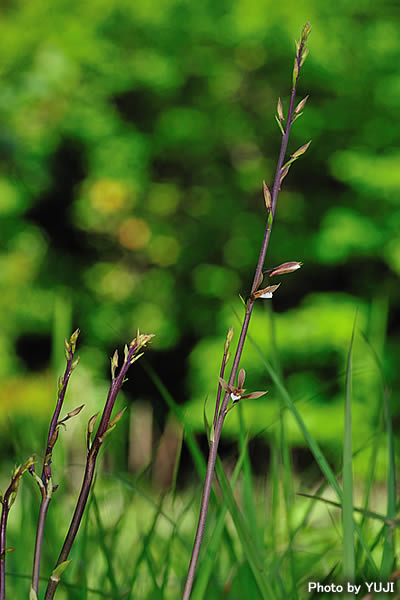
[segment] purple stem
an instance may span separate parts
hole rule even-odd
[[[17,468],[11,480],[10,484],[0,502],[2,504],[2,508],[0,520],[0,600],[5,600],[5,569],[6,547],[6,534],[7,522],[10,509],[15,499],[19,485],[19,481],[24,473],[33,463],[34,458],[32,455],[25,464]]]
[[[32,588],[38,596],[41,556],[42,552],[45,524],[47,513],[51,500],[53,489],[51,466],[52,458],[52,454],[56,438],[57,425],[64,400],[69,380],[73,370],[74,356],[75,346],[79,331],[78,329],[71,337],[69,349],[66,345],[68,355],[66,369],[62,381],[62,387],[58,393],[57,401],[50,425],[49,430],[46,447],[46,451],[42,471],[41,478],[43,485],[41,489],[42,500],[40,505],[35,544],[32,575]],[[75,336],[75,340],[72,346],[72,337]]]
[[[8,500],[5,496],[2,502],[2,510],[0,524],[0,600],[5,600],[5,566],[6,544],[6,532],[7,522],[9,510],[8,504]]]
[[[215,429],[214,438],[210,440],[210,447],[199,518],[197,529],[182,600],[189,600],[194,580],[199,555],[204,532],[214,471],[218,448],[223,425],[227,410],[230,394],[226,391],[219,413]],[[271,220],[268,212],[266,226],[251,290],[251,295],[256,290],[264,264],[269,242],[271,230],[275,212],[278,194],[280,187],[281,169],[283,165],[293,118],[294,104],[298,79],[301,68],[301,59],[306,40],[302,39],[296,58],[298,67],[298,73],[292,89],[285,133],[282,138],[281,147],[274,180],[271,203]],[[247,306],[229,380],[229,386],[233,386],[238,369],[255,300],[250,296]]]
[[[219,412],[220,400],[221,398],[222,388],[221,384],[219,384],[217,394],[216,404],[213,422],[214,431],[215,429]],[[227,357],[228,355],[228,349],[225,349],[223,357],[220,372],[220,377],[223,378],[225,370]]]
[[[87,455],[87,460],[80,493],[67,535],[55,567],[67,560],[72,546],[79,529],[82,518],[87,502],[93,480],[97,456],[108,428],[113,408],[119,391],[122,385],[128,370],[131,364],[131,360],[140,347],[138,344],[132,344],[118,375],[112,379],[111,384],[106,402],[98,428]],[[61,577],[51,575],[48,584],[45,596],[45,600],[49,600],[53,599]]]

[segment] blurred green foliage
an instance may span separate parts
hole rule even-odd
[[[120,346],[134,336],[136,329],[155,334],[153,352],[169,350],[171,359],[163,359],[160,374],[169,384],[169,371],[179,372],[181,402],[190,398],[194,423],[201,429],[201,405],[207,393],[214,395],[226,328],[237,321],[232,309],[242,311],[237,295],[247,296],[264,230],[263,179],[271,183],[281,137],[273,117],[279,95],[287,111],[295,39],[305,21],[313,23],[309,54],[300,81],[299,98],[310,94],[303,117],[294,125],[290,152],[312,138],[310,150],[291,169],[280,196],[267,267],[291,260],[302,260],[303,270],[284,277],[274,300],[277,352],[273,348],[269,315],[258,302],[250,331],[267,357],[279,357],[290,388],[303,398],[312,399],[316,432],[327,442],[336,431],[323,411],[332,410],[341,420],[342,374],[356,306],[360,308],[359,324],[381,353],[388,328],[385,368],[395,391],[398,387],[396,360],[399,350],[400,199],[398,107],[400,103],[398,4],[339,0],[334,3],[255,0],[192,3],[187,0],[163,0],[157,4],[119,0],[82,3],[8,0],[0,24],[2,47],[0,59],[0,209],[2,225],[0,265],[0,344],[1,406],[22,407],[18,396],[30,397],[30,385],[43,394],[42,406],[49,406],[51,394],[40,378],[51,362],[39,342],[51,338],[57,302],[72,303],[72,322],[65,316],[65,329],[52,338],[58,342],[78,325],[82,331],[83,355],[97,378],[106,376],[105,362],[117,342]],[[243,360],[252,390],[271,388],[260,361],[248,342]],[[277,404],[273,388],[249,413],[258,425]],[[376,398],[368,375],[359,392],[360,404],[372,420]],[[44,357],[32,382],[26,374],[41,351]],[[325,384],[335,382],[334,393]]]

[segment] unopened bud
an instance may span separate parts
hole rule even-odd
[[[265,204],[268,211],[270,211],[272,206],[272,200],[270,191],[264,180],[263,185],[263,189]]]
[[[268,275],[271,277],[275,275],[277,275],[289,273],[294,271],[298,269],[302,266],[302,262],[291,261],[293,262],[287,262],[280,265],[271,270],[270,274]]]
[[[72,418],[80,413],[84,406],[84,404],[82,404],[82,405],[78,407],[72,411],[67,414],[66,419]]]
[[[224,353],[227,354],[230,344],[231,344],[234,332],[234,330],[232,326],[228,331],[224,348]]]
[[[283,109],[283,107],[281,99],[279,97],[277,105],[277,112],[279,120],[282,121],[284,120]]]
[[[88,425],[88,433],[90,436],[93,432],[96,421],[99,413],[94,414],[89,420]]]
[[[309,97],[309,95],[306,96],[306,97],[301,100],[297,106],[294,111],[294,114],[297,115],[301,112],[305,105]]]
[[[119,357],[118,354],[118,350],[116,349],[113,356],[111,360],[111,371],[112,379],[115,379],[115,372],[118,366],[118,361]]]
[[[306,43],[309,35],[311,31],[312,27],[310,23],[308,22],[307,21],[303,28],[301,37],[301,41],[304,43]]]
[[[294,60],[294,64],[292,81],[293,87],[295,87],[297,80],[299,72],[299,68],[297,56],[296,56]]]
[[[49,441],[49,447],[52,448],[53,448],[57,440],[59,434],[59,430],[57,426]]]
[[[292,158],[296,159],[305,153],[309,147],[311,143],[311,139],[310,141],[302,146],[291,155]]]
[[[75,352],[76,344],[80,331],[78,327],[73,333],[70,338],[70,343],[72,352]]]
[[[69,360],[71,357],[72,350],[71,349],[71,345],[65,337],[64,343],[65,347],[65,355],[67,360]]]
[[[309,51],[308,46],[305,46],[304,50],[303,50],[300,62],[300,67],[302,67],[304,63]]]
[[[109,421],[108,428],[112,427],[118,423],[122,417],[125,411],[126,411],[126,407],[124,407],[121,411],[116,414],[114,418]]]
[[[283,168],[282,170],[280,178],[279,187],[279,191],[281,187],[281,185],[289,170],[290,166],[290,164]]]

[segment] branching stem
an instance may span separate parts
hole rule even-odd
[[[115,375],[115,366],[112,372],[113,376],[108,395],[97,431],[91,444],[90,443],[90,434],[88,438],[90,444],[87,455],[86,465],[81,488],[79,496],[69,529],[66,535],[64,543],[55,567],[56,568],[67,560],[76,536],[78,532],[91,488],[94,476],[97,456],[105,437],[115,426],[110,419],[118,393],[125,379],[129,368],[136,358],[139,351],[151,339],[152,335],[140,335],[138,331],[137,339],[134,339],[126,353],[125,358],[118,375]],[[53,599],[61,578],[57,572],[53,571],[48,583],[45,596],[45,600],[49,600]],[[119,417],[117,416],[113,421]]]

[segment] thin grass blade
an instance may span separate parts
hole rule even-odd
[[[355,578],[355,558],[354,535],[353,500],[353,473],[352,438],[352,359],[356,320],[357,314],[354,320],[352,334],[347,359],[345,389],[345,407],[344,430],[343,455],[343,490],[342,513],[343,543],[342,553],[343,565],[343,575],[345,580],[353,583]]]

